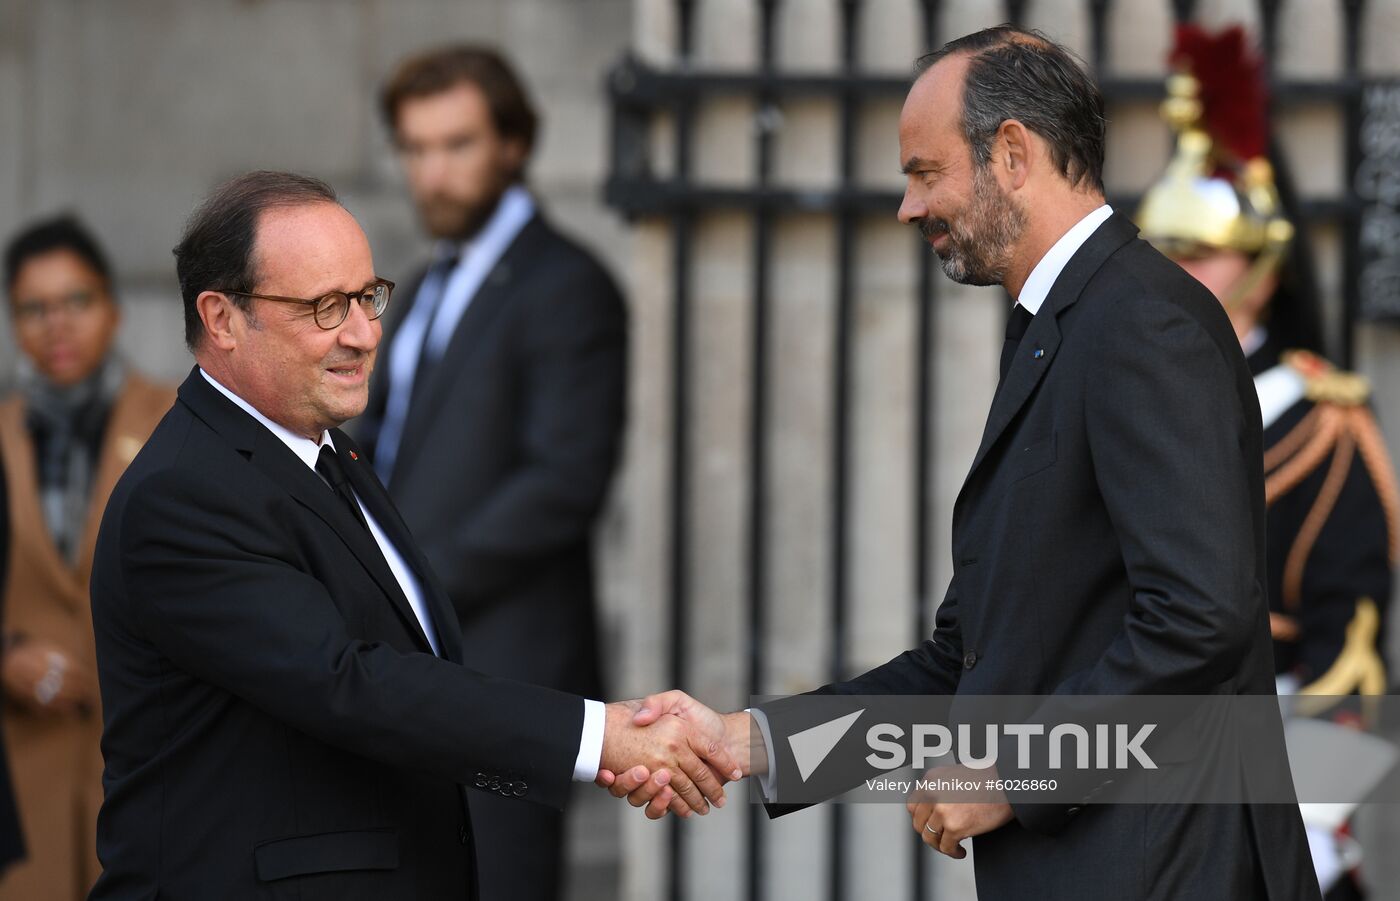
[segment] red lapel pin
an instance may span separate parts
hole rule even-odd
[[[350,449],[349,455],[353,462],[358,460],[358,456],[356,452]]]

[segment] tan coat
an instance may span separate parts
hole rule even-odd
[[[96,536],[106,502],[116,482],[174,400],[174,388],[150,383],[131,372],[114,404],[95,468],[92,493],[76,568],[68,564],[51,540],[41,512],[34,449],[26,424],[23,397],[13,396],[0,403],[0,444],[10,500],[11,544],[8,576],[3,595],[5,631],[56,644],[97,678],[88,585]],[[5,742],[27,849],[27,859],[9,870],[0,881],[0,901],[82,901],[99,872],[95,849],[96,815],[102,799],[101,717],[98,709],[84,715],[38,715],[7,701],[3,706]]]

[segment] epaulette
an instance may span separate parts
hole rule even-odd
[[[1333,364],[1316,354],[1305,350],[1293,350],[1282,354],[1282,361],[1302,376],[1306,385],[1306,397],[1315,403],[1328,403],[1340,406],[1354,407],[1366,404],[1370,397],[1371,389],[1369,380],[1357,373],[1337,369]]]

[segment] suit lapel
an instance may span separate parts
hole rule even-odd
[[[1052,363],[1060,344],[1060,333],[1054,316],[1043,308],[1041,314],[1034,317],[1019,345],[1006,377],[996,392],[980,444],[969,474],[975,472],[1012,420],[1029,398]]]
[[[364,455],[342,431],[334,428],[332,435],[337,448],[349,451],[342,458],[346,473],[353,489],[395,548],[413,570],[417,577],[424,601],[429,605],[443,657],[454,662],[462,663],[462,651],[455,610],[451,605],[407,526]]]
[[[406,628],[423,650],[432,651],[418,620],[374,539],[313,470],[308,467],[276,436],[208,384],[197,368],[179,389],[179,397],[203,420],[223,436],[255,466],[327,525],[349,549],[396,609]]]
[[[994,398],[980,444],[964,484],[964,490],[1018,413],[1029,399],[1053,363],[1061,343],[1058,316],[1075,303],[1090,280],[1112,254],[1137,235],[1137,228],[1125,218],[1115,212],[1089,238],[1068,261],[1022,339],[1005,378]]]

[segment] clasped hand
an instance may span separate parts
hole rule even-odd
[[[909,795],[906,807],[911,817],[911,826],[926,845],[954,859],[965,859],[967,851],[960,845],[963,840],[990,832],[1011,821],[1013,813],[1002,790],[989,788],[971,792],[962,792],[954,799],[943,797],[936,791],[917,789]],[[946,766],[929,769],[924,776],[925,785],[942,781],[953,783],[958,781],[986,785],[996,781],[996,770],[971,770],[963,766]]]
[[[607,705],[603,750],[597,784],[636,807],[645,807],[648,818],[659,819],[669,811],[683,818],[708,813],[711,806],[725,806],[724,784],[749,774],[749,716],[745,713],[719,714],[680,691],[670,691],[646,698]]]

